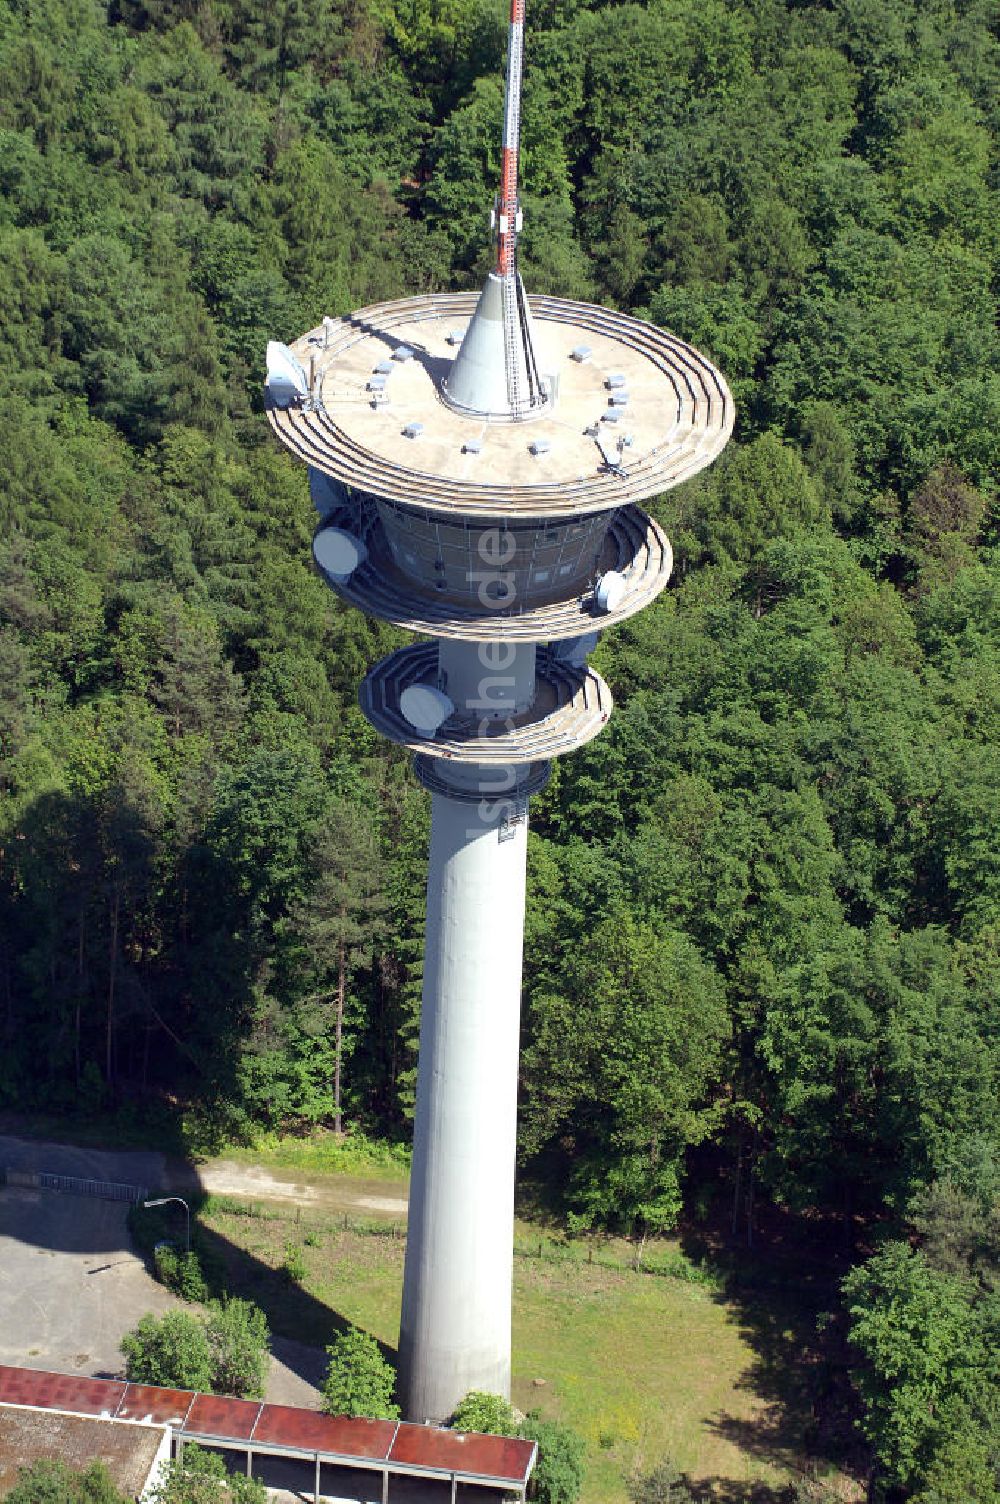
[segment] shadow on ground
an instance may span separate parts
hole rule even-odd
[[[284,1362],[309,1383],[318,1384],[325,1370],[324,1350],[337,1334],[347,1329],[349,1323],[344,1315],[317,1299],[282,1268],[275,1268],[232,1242],[213,1227],[199,1224],[195,1241],[211,1296],[216,1299],[226,1294],[252,1300],[263,1310],[272,1333],[278,1340]],[[395,1347],[379,1342],[383,1355],[395,1366],[397,1354]],[[305,1331],[311,1336],[307,1345],[301,1338]],[[197,1207],[200,1198],[193,1196],[192,1209]],[[314,1370],[317,1360],[322,1364],[320,1374]],[[147,1256],[147,1264],[152,1274],[152,1260]]]
[[[721,1411],[709,1418],[709,1428],[760,1462],[792,1471],[805,1459],[820,1475],[830,1467],[860,1473],[862,1459],[850,1451],[854,1414],[842,1328],[821,1316],[837,1308],[837,1287],[850,1258],[844,1241],[828,1227],[770,1213],[749,1251],[723,1227],[701,1226],[686,1230],[680,1241],[687,1256],[720,1272],[715,1298],[731,1310],[754,1357],[740,1383],[759,1403],[758,1413],[750,1419]],[[228,1293],[251,1299],[266,1313],[276,1356],[299,1380],[316,1390],[327,1366],[324,1349],[347,1324],[344,1315],[316,1298],[287,1273],[230,1241],[214,1226],[199,1226],[195,1235],[212,1295]],[[0,1194],[0,1233],[17,1244],[29,1267],[39,1269],[38,1288],[42,1292],[45,1269],[60,1267],[34,1255],[63,1253],[72,1258],[77,1288],[120,1278],[119,1258],[130,1246],[125,1206],[39,1190],[32,1216],[12,1226],[13,1198]],[[186,1195],[194,1208],[206,1194],[196,1165],[143,1151],[117,1152],[74,1148],[0,1137],[0,1165],[16,1161],[23,1167],[144,1184],[153,1195],[161,1185]],[[697,1504],[785,1504],[790,1494],[781,1487],[702,1478],[688,1485]],[[144,1240],[147,1268],[152,1269],[151,1250],[157,1236],[183,1242],[184,1224],[182,1208],[172,1205],[143,1215],[160,1219]],[[115,1307],[109,1295],[107,1324],[121,1334],[138,1318]],[[77,1350],[83,1355],[97,1350],[81,1332]],[[118,1340],[104,1342],[105,1362],[113,1360]],[[17,1336],[11,1331],[6,1349],[16,1348]],[[383,1353],[393,1362],[396,1352],[384,1344]]]
[[[709,1429],[759,1461],[791,1470],[805,1462],[819,1477],[831,1468],[860,1476],[865,1460],[852,1441],[857,1408],[849,1380],[848,1356],[839,1304],[839,1283],[851,1262],[844,1238],[829,1226],[769,1210],[750,1250],[725,1227],[686,1229],[680,1244],[688,1258],[716,1269],[721,1277],[714,1298],[733,1309],[741,1334],[754,1356],[739,1385],[762,1403],[753,1419],[721,1412],[708,1419]],[[784,1504],[789,1492],[717,1479],[690,1485],[693,1497],[728,1504]],[[824,1497],[821,1483],[816,1497]]]
[[[791,1496],[788,1486],[778,1486],[761,1483],[742,1483],[730,1479],[709,1478],[686,1483],[692,1504],[790,1504]]]

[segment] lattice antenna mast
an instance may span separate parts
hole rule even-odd
[[[501,185],[496,207],[497,255],[495,268],[497,276],[506,277],[515,275],[517,240],[522,218],[518,192],[521,97],[523,59],[524,0],[511,0],[502,149]]]
[[[509,405],[515,417],[544,401],[531,335],[524,294],[517,267],[517,244],[523,218],[518,192],[524,17],[524,0],[511,0],[502,149],[501,184],[494,215],[497,238],[496,276],[501,280],[503,307],[504,347]],[[522,389],[522,377],[527,389]]]

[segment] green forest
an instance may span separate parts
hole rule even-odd
[[[1000,10],[994,0],[542,0],[528,12],[523,128],[526,287],[611,304],[673,329],[720,365],[737,398],[737,436],[713,468],[654,503],[675,547],[675,577],[656,605],[602,641],[595,659],[618,705],[605,734],[561,764],[532,806],[524,986],[520,1141],[524,1176],[566,1226],[646,1235],[714,1208],[744,1241],[773,1211],[816,1229],[854,1262],[841,1296],[873,1495],[940,1504],[1000,1499],[1000,1126],[1000,742],[1000,337],[998,333]],[[499,0],[31,0],[0,0],[0,350],[8,384],[0,436],[0,1108],[190,1122],[219,1142],[319,1124],[405,1142],[414,1092],[429,805],[400,750],[377,738],[356,707],[362,674],[404,636],[343,607],[308,566],[313,517],[305,472],[276,447],[262,413],[263,346],[376,299],[476,286],[489,262],[487,214],[498,181],[506,12]]]

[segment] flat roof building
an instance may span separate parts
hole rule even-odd
[[[481,1497],[512,1495],[523,1498],[538,1455],[536,1442],[390,1421],[332,1416],[302,1408],[132,1383],[0,1365],[0,1499],[13,1487],[19,1466],[42,1457],[57,1457],[82,1470],[95,1457],[106,1460],[98,1446],[134,1447],[138,1472],[144,1452],[134,1433],[147,1437],[155,1455],[135,1493],[136,1498],[155,1476],[160,1462],[189,1442],[239,1455],[248,1475],[261,1458],[309,1464],[313,1498],[321,1499],[321,1469],[345,1475],[364,1473],[372,1480],[366,1495],[390,1504],[402,1479],[408,1501],[416,1498],[412,1485],[421,1480],[455,1501],[461,1489],[483,1490]],[[44,1447],[16,1462],[15,1437],[22,1436]],[[12,1471],[5,1486],[4,1450],[9,1432]],[[117,1485],[126,1493],[132,1488],[132,1475]],[[92,1451],[80,1450],[87,1434],[92,1437]],[[96,1428],[88,1433],[75,1423],[87,1420]],[[9,1421],[8,1416],[28,1416],[27,1422]],[[112,1476],[119,1481],[111,1459],[107,1459]]]
[[[82,1471],[95,1460],[103,1463],[120,1493],[141,1501],[158,1477],[160,1465],[170,1457],[170,1428],[102,1417],[67,1413],[34,1407],[0,1404],[0,1499],[6,1498],[17,1482],[19,1470],[42,1460],[60,1460],[75,1470]]]

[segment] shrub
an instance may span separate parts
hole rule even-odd
[[[175,1289],[184,1299],[194,1303],[204,1302],[208,1297],[208,1287],[199,1256],[192,1250],[181,1256],[178,1263],[177,1283]]]
[[[172,1311],[158,1320],[151,1313],[143,1316],[135,1328],[121,1339],[120,1349],[126,1360],[126,1374],[129,1381],[210,1392],[212,1387],[213,1359],[205,1326],[193,1316],[184,1311]]]
[[[118,1492],[104,1464],[95,1460],[81,1473],[74,1471],[62,1460],[41,1460],[29,1466],[19,1468],[16,1484],[6,1497],[8,1504],[129,1504],[128,1500]]]
[[[213,1366],[212,1387],[218,1393],[242,1397],[263,1398],[267,1375],[269,1333],[264,1313],[252,1302],[236,1298],[213,1303],[206,1330]]]
[[[570,1427],[555,1420],[544,1420],[537,1411],[529,1413],[519,1432],[524,1438],[537,1441],[539,1450],[538,1460],[528,1487],[528,1497],[540,1504],[573,1504],[579,1495],[583,1477],[583,1439]]]
[[[285,1255],[282,1267],[287,1277],[297,1283],[302,1283],[306,1277],[307,1271],[304,1255],[301,1248],[291,1241],[287,1241],[285,1247]]]
[[[821,1481],[801,1478],[792,1482],[788,1487],[782,1504],[828,1504],[830,1492]],[[955,1504],[970,1504],[971,1499],[976,1499],[981,1504],[991,1504],[990,1495],[961,1494],[956,1496]],[[931,1504],[944,1504],[944,1501],[924,1500],[922,1496],[914,1496],[914,1504]]]
[[[166,1287],[192,1303],[203,1303],[208,1297],[208,1286],[199,1256],[193,1250],[181,1254],[170,1244],[159,1244],[154,1251],[154,1265],[157,1276]]]
[[[153,1493],[151,1504],[266,1504],[267,1495],[262,1482],[236,1474],[228,1476],[222,1457],[190,1443],[184,1450],[182,1459],[164,1464]]]
[[[512,1408],[508,1402],[498,1395],[482,1391],[471,1391],[460,1402],[448,1423],[456,1430],[480,1432],[504,1436],[517,1436],[518,1424]]]
[[[635,1475],[625,1483],[631,1504],[693,1504],[693,1497],[689,1485],[671,1462],[664,1459],[647,1473]]]
[[[171,1244],[161,1243],[155,1247],[153,1254],[155,1273],[160,1282],[172,1290],[176,1290],[179,1276],[179,1253]]]
[[[396,1375],[373,1338],[353,1326],[348,1326],[327,1349],[330,1360],[327,1376],[323,1386],[324,1408],[328,1413],[357,1417],[398,1419],[400,1412],[393,1399]]]

